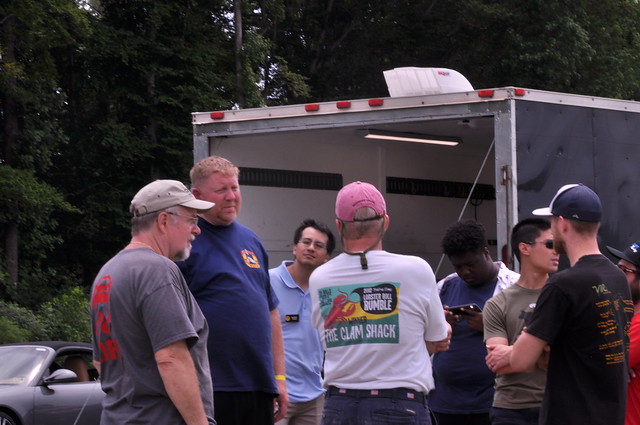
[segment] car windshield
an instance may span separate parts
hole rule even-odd
[[[22,346],[5,346],[0,348],[0,384],[17,385],[26,385],[31,381],[39,370],[48,353],[47,349],[42,347]]]

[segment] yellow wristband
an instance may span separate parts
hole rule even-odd
[[[277,380],[284,381],[286,380],[286,376],[285,375],[277,374],[275,376],[276,381]]]

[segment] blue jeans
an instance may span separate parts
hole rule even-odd
[[[357,396],[328,393],[325,402],[321,425],[431,425],[430,417],[426,398],[416,399],[409,399],[405,397]],[[393,390],[401,394],[403,390]]]
[[[540,407],[533,408],[517,409],[508,409],[492,407],[490,412],[491,424],[494,425],[538,425]]]

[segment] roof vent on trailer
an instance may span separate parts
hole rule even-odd
[[[386,83],[391,97],[399,97],[446,93],[473,91],[473,87],[463,75],[456,71],[444,68],[433,68],[401,67],[383,72]]]

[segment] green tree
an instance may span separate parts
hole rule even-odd
[[[36,303],[42,294],[29,292],[32,284],[57,287],[55,267],[46,263],[46,256],[61,240],[56,234],[58,213],[76,211],[64,200],[64,196],[56,186],[47,182],[48,173],[52,165],[52,159],[69,140],[60,124],[64,116],[66,96],[59,83],[57,58],[62,52],[75,44],[75,35],[83,30],[83,15],[72,0],[51,0],[44,2],[32,0],[7,0],[0,5],[0,68],[0,116],[2,153],[0,159],[0,172],[2,207],[0,232],[2,239],[2,283],[0,293],[13,299],[22,296]],[[23,194],[18,189],[26,190]]]
[[[44,303],[40,308],[38,316],[41,323],[45,324],[45,328],[48,335],[52,340],[61,340],[72,341],[91,342],[91,331],[88,296],[85,290],[76,286],[49,301]]]
[[[453,2],[454,16],[460,17],[447,35],[448,43],[440,49],[439,55],[454,68],[464,73],[476,87],[495,87],[513,85],[546,90],[613,97],[632,98],[637,91],[638,77],[637,66],[640,36],[639,3],[625,0],[547,2],[536,0],[521,2],[514,0]]]
[[[17,325],[5,317],[0,317],[0,344],[12,343],[19,342],[29,341],[31,339],[27,330],[19,328]]]
[[[49,339],[45,329],[40,321],[33,312],[14,303],[8,303],[0,300],[0,344],[15,342],[36,341]]]
[[[284,20],[271,28],[272,55],[286,59],[287,70],[304,76],[310,88],[309,95],[298,96],[288,91],[282,98],[294,102],[380,96],[387,94],[382,71],[402,66],[445,67],[459,70],[478,88],[512,85],[540,89],[614,97],[633,98],[638,95],[638,66],[640,23],[640,4],[632,0],[589,0],[556,2],[503,0],[437,1],[433,0],[365,1],[346,0],[341,2],[327,1],[298,0],[286,2]]]
[[[0,294],[18,302],[22,305],[33,307],[50,298],[53,287],[61,286],[69,278],[63,272],[63,268],[58,268],[48,260],[51,254],[64,240],[58,233],[58,216],[62,213],[78,213],[76,209],[65,200],[59,191],[35,177],[32,171],[16,169],[6,165],[0,165],[0,224],[5,228],[11,225],[16,225],[22,238],[17,242],[20,252],[26,253],[20,257],[19,280],[10,279],[8,274],[0,275],[4,284]]]
[[[193,161],[192,153],[191,112],[210,108],[231,109],[234,84],[232,41],[227,32],[228,22],[221,14],[223,3],[209,0],[169,1],[130,0],[126,2],[105,0],[100,2],[99,9],[91,11],[92,35],[63,85],[70,94],[69,107],[72,111],[65,123],[70,142],[54,160],[55,170],[50,177],[65,188],[69,200],[84,211],[81,217],[66,217],[64,246],[54,260],[68,268],[82,267],[80,278],[85,285],[89,285],[104,262],[122,247],[129,236],[129,203],[136,191],[145,184],[157,178],[172,178],[186,181]]]

